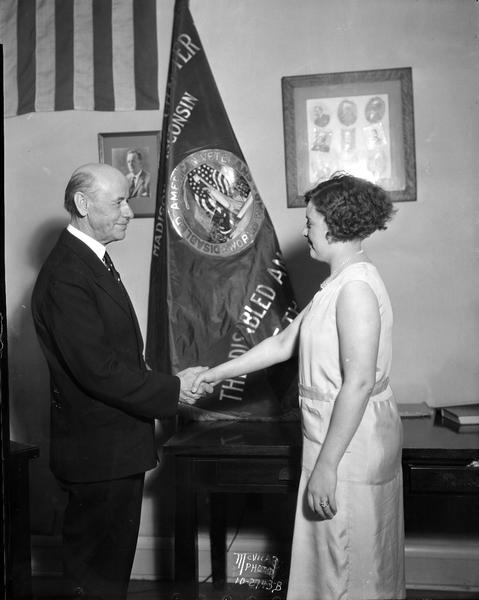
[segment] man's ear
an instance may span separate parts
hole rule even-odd
[[[325,237],[329,245],[332,241],[332,237],[330,232],[328,230],[325,235]]]
[[[79,191],[74,193],[74,203],[79,215],[82,217],[86,216],[88,212],[88,205],[87,207],[88,200],[86,195],[82,192]]]

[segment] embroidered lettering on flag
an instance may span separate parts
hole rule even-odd
[[[8,117],[33,112],[67,110],[99,110],[104,111],[155,110],[159,108],[158,80],[158,52],[156,18],[156,0],[1,0],[1,39],[4,49],[4,115]]]

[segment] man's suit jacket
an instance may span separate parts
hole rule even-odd
[[[130,185],[129,196],[130,198],[135,197],[148,197],[150,194],[150,175],[146,170],[141,170],[139,174],[135,185],[132,187],[133,180],[135,176],[131,173],[128,173],[126,176]]]
[[[72,482],[100,481],[124,477],[153,468],[157,461],[154,434],[154,419],[176,415],[180,383],[177,377],[148,370],[143,359],[143,342],[134,310],[124,287],[116,281],[97,256],[87,245],[65,230],[41,269],[32,295],[32,312],[37,333],[48,363],[51,379],[51,447],[50,464],[55,475],[61,479]]]

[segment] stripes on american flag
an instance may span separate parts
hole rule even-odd
[[[158,83],[158,52],[156,22],[156,0],[1,0],[1,40],[4,46],[4,115],[11,116],[39,111],[82,110],[120,111],[125,110],[154,110],[159,108]]]

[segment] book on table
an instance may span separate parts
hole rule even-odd
[[[429,407],[423,400],[422,402],[412,403],[407,403],[399,402],[397,403],[400,418],[407,418],[430,417],[434,410]]]
[[[446,427],[456,432],[461,433],[479,433],[479,424],[465,424],[463,425],[457,422],[452,420],[445,417],[441,417],[441,424]],[[478,437],[478,443],[479,441],[479,435]]]
[[[442,417],[459,425],[479,425],[479,404],[472,404],[468,405],[464,405],[441,407],[441,415]]]

